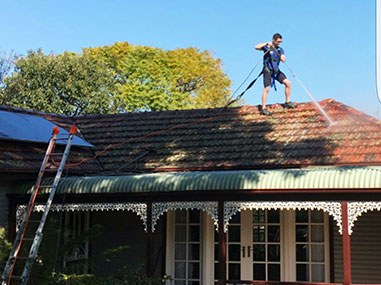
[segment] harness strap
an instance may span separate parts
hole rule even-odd
[[[263,73],[263,69],[258,75],[248,86],[244,91],[233,100],[228,103],[224,108],[226,108],[232,104],[240,99],[245,93],[246,92],[253,86],[258,79]]]
[[[269,54],[266,60],[269,62],[272,68],[272,70],[271,71],[265,63],[264,67],[265,65],[265,70],[270,73],[271,77],[271,84],[270,88],[273,87],[275,91],[277,91],[276,84],[275,82],[279,71],[279,65],[275,70],[274,67],[273,62],[280,62],[280,47],[279,47],[276,49],[272,47],[269,47],[269,49],[271,49],[273,48],[277,53],[279,57],[279,59],[277,59],[271,58],[271,55]]]
[[[270,88],[273,87],[276,92],[277,90],[277,88],[275,82],[277,75],[278,74],[274,72],[271,77],[272,77],[272,80]]]

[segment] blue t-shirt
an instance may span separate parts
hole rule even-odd
[[[280,55],[284,55],[284,50],[280,47],[276,48],[272,47],[268,47],[266,44],[262,49],[265,53],[269,48],[271,49],[264,57],[264,62],[263,60],[264,66],[266,66],[271,70],[277,70],[280,62]]]

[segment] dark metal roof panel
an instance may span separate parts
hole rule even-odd
[[[0,139],[13,140],[26,141],[37,142],[41,142],[46,143],[50,139],[53,127],[59,127],[48,120],[39,116],[35,116],[27,114],[10,112],[4,111],[0,111]],[[73,141],[73,145],[88,147],[93,147],[93,145],[80,138],[76,136]],[[59,137],[67,138],[68,132],[64,129],[60,127],[60,132]]]

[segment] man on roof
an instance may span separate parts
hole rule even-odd
[[[284,105],[285,108],[295,108],[296,106],[290,102],[290,94],[291,82],[287,78],[284,73],[280,71],[279,66],[280,61],[285,62],[286,59],[284,54],[284,50],[279,46],[282,42],[282,37],[279,33],[273,34],[272,42],[262,43],[255,46],[255,50],[261,50],[265,53],[264,56],[263,78],[264,80],[264,89],[262,95],[262,103],[261,114],[266,115],[271,115],[272,113],[266,109],[266,102],[268,93],[272,85],[276,91],[275,80],[285,85],[285,93],[286,101]]]

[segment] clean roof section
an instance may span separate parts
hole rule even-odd
[[[66,138],[69,132],[54,124],[48,120],[41,117],[26,114],[9,112],[5,111],[0,111],[0,139],[11,140],[15,140],[47,143],[51,137],[53,126],[59,127],[60,131],[59,138]],[[77,136],[75,136],[73,141],[73,145],[87,147],[93,147],[93,145],[82,139]],[[59,141],[56,143],[65,143],[65,141]]]

